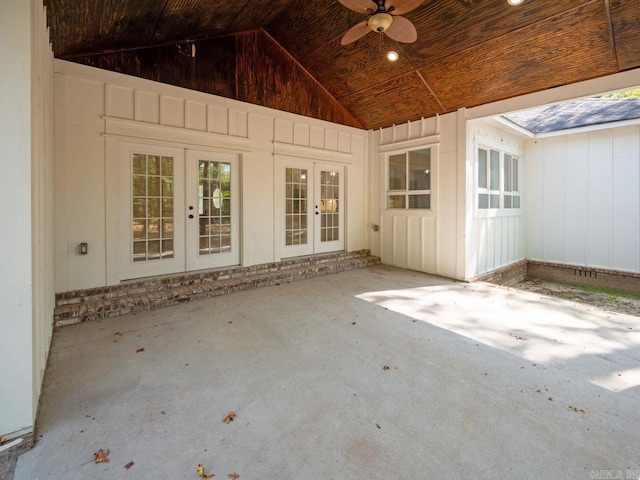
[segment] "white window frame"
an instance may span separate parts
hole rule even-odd
[[[474,141],[474,199],[473,197],[475,217],[494,216],[508,216],[521,215],[523,207],[522,176],[523,169],[522,162],[522,152],[511,146],[484,140]],[[517,191],[510,190],[510,191],[505,190],[505,155],[509,156],[517,161]],[[499,189],[490,189],[490,154],[491,150],[499,152]],[[487,153],[487,183],[486,187],[480,187],[479,182],[480,160],[479,150],[485,150]],[[479,194],[497,195],[499,199],[499,203],[497,208],[480,208],[479,203]],[[504,206],[504,199],[505,195],[516,196],[520,198],[520,206],[516,208]]]
[[[389,152],[385,155],[385,187],[384,206],[385,210],[394,211],[422,211],[429,212],[434,210],[434,182],[435,178],[434,171],[435,159],[437,155],[437,150],[432,144],[404,150]],[[429,183],[430,189],[422,190],[414,190],[410,189],[409,153],[422,150],[429,150],[429,172],[427,173],[430,177]],[[405,155],[405,189],[389,190],[389,174],[390,176],[389,162],[391,157],[401,155]],[[429,195],[429,208],[410,208],[409,197],[419,195]],[[400,207],[389,207],[389,196],[405,196],[405,202],[404,208]]]

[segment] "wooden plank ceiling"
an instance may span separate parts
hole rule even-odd
[[[345,30],[364,18],[342,6],[337,0],[115,0],[46,0],[53,44],[56,57],[126,73],[327,120],[368,129],[388,126],[623,71],[640,67],[640,0],[526,0],[519,6],[508,5],[506,0],[425,0],[421,6],[405,15],[417,27],[418,39],[414,44],[398,44],[388,39],[372,32],[353,44],[342,46],[339,41]],[[392,48],[401,54],[396,63],[388,62],[383,54]],[[191,44],[196,45],[196,57],[191,57]]]

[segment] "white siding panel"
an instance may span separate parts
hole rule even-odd
[[[275,141],[283,143],[292,144],[294,143],[294,126],[293,122],[277,119],[276,118],[275,125]]]
[[[588,186],[589,176],[588,165],[589,149],[588,134],[580,134],[566,137],[567,147],[566,186],[565,193],[566,203],[565,242],[564,249],[565,253],[564,260],[567,264],[582,265],[587,265],[587,245],[588,205]]]
[[[208,105],[207,112],[207,119],[208,131],[225,135],[229,134],[228,117],[228,109],[226,108],[210,105]]]
[[[407,217],[401,216],[396,216],[394,219],[394,247],[393,264],[401,268],[408,268],[408,234],[407,230],[408,226],[408,221]]]
[[[424,217],[421,219],[423,252],[422,267],[423,272],[437,273],[437,240],[436,219],[432,217]]]
[[[529,150],[526,159],[527,178],[526,183],[527,214],[526,233],[527,257],[534,260],[542,259],[574,265],[607,268],[636,272],[640,271],[640,126],[631,126],[538,140]],[[565,173],[562,183],[548,169],[564,159],[566,163]],[[559,223],[564,223],[562,247],[564,252],[562,259],[557,258],[558,241],[554,234]],[[544,198],[545,206],[542,214],[534,205]],[[566,154],[557,148],[558,142],[566,141]],[[555,191],[561,188],[564,202],[557,201]],[[545,256],[539,257],[540,245],[544,248]],[[541,174],[540,164],[544,164],[544,175]]]
[[[326,150],[337,151],[338,149],[338,131],[326,129],[325,132],[325,142],[324,147]]]
[[[135,110],[134,89],[115,85],[107,85],[106,100],[107,105],[106,106],[107,115],[114,117],[133,120],[134,118]],[[70,98],[73,95],[69,95]]]
[[[247,138],[248,136],[248,116],[246,112],[242,111],[234,110],[228,110],[229,118],[229,135],[238,137]]]
[[[156,124],[160,124],[160,98],[158,94],[137,90],[139,91],[135,91],[135,119],[138,121]]]
[[[269,144],[274,140],[274,122],[273,118],[255,114],[251,114],[249,117],[249,134],[251,139],[262,144],[266,143]]]
[[[496,219],[494,218],[488,218],[486,221],[486,226],[487,230],[486,237],[486,247],[487,251],[486,253],[487,271],[490,271],[496,268],[495,248],[496,236],[495,234],[496,228],[495,229]]]
[[[513,261],[510,254],[510,250],[512,243],[512,217],[502,217],[501,228],[502,235],[501,242],[501,266],[507,265]]]
[[[186,120],[185,127],[192,130],[205,131],[207,130],[207,105],[199,102],[186,101]]]
[[[383,216],[381,219],[380,231],[382,239],[381,244],[381,260],[383,264],[394,265],[394,217],[390,216]]]
[[[545,157],[543,169],[544,175],[545,194],[543,199],[544,211],[544,261],[563,262],[564,258],[565,196],[564,190],[566,165],[566,142],[564,137],[552,138],[545,145]]]
[[[422,268],[422,255],[424,243],[422,235],[421,218],[419,217],[408,217],[408,256],[407,260],[408,268],[412,270],[416,270],[420,271]]]
[[[484,272],[488,271],[488,254],[487,250],[488,234],[488,230],[487,226],[488,220],[487,218],[482,218],[477,220],[478,226],[478,235],[477,239],[478,257],[478,266],[476,271],[477,273]]]
[[[315,148],[324,149],[324,129],[319,127],[312,126],[310,130],[310,147]]]
[[[544,231],[545,227],[544,220],[544,212],[543,203],[546,191],[544,183],[544,147],[543,143],[534,143],[527,152],[525,162],[525,207],[526,213],[525,217],[527,237],[526,244],[527,258],[533,260],[544,260]]]
[[[175,127],[184,128],[185,124],[185,102],[183,99],[166,96],[161,96],[161,124]]]
[[[611,216],[613,212],[612,192],[612,135],[610,131],[589,133],[589,178],[588,182],[589,188],[588,215],[588,265],[593,266],[607,268],[611,266],[611,244],[612,222]]]
[[[309,125],[302,124],[298,123],[294,123],[294,133],[293,142],[295,145],[306,146],[310,146],[310,129]]]
[[[640,174],[639,163],[637,159],[629,156],[614,158],[613,171],[613,183],[615,187],[613,193],[612,238],[613,243],[612,247],[613,257],[611,266],[615,269],[628,269],[638,264],[638,240],[637,236],[640,216],[639,205],[639,195],[640,187],[639,182]]]
[[[344,132],[340,132],[338,138],[338,151],[345,153],[350,153],[351,151],[351,135],[348,134]]]
[[[96,128],[101,128],[104,123],[102,116],[105,112],[104,99],[104,85],[100,83],[81,79],[69,78],[67,87],[70,94],[67,98],[67,116],[69,124],[90,126]]]

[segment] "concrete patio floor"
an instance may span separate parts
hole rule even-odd
[[[487,284],[466,284],[390,267],[378,266],[65,328],[55,331],[37,425],[38,440],[34,449],[19,458],[15,476],[17,480],[56,479],[197,479],[196,466],[201,462],[219,480],[235,473],[242,479],[423,479],[446,478],[508,479],[516,478],[559,479],[619,478],[640,478],[640,318],[591,309],[569,302]],[[109,449],[109,463],[95,464],[93,453]],[[231,410],[237,415],[228,425],[222,421]]]

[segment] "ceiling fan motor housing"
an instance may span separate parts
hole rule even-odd
[[[375,32],[383,32],[387,30],[393,22],[393,18],[390,14],[386,13],[376,13],[369,18],[368,22],[368,26]]]

